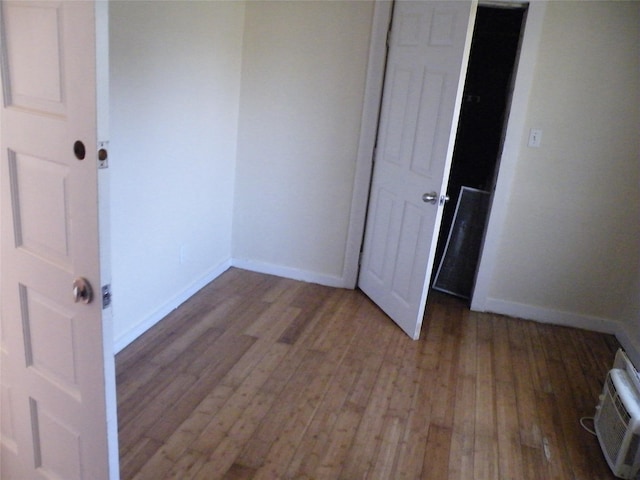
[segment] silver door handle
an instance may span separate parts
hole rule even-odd
[[[431,192],[422,194],[422,198],[423,202],[428,203],[436,204],[437,200],[438,200],[438,196],[437,192],[433,191]]]
[[[93,298],[93,292],[92,288],[90,284],[86,279],[82,277],[78,277],[73,283],[73,298],[76,303],[81,302],[87,304],[91,302]]]
[[[438,196],[437,192],[433,191],[428,193],[423,194],[422,198],[423,202],[428,203],[436,204],[439,200],[439,205],[444,205],[448,200],[449,202],[449,197],[448,195],[444,195]]]

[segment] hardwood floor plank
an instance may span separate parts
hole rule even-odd
[[[343,349],[345,353],[319,407],[312,420],[289,465],[287,477],[292,478],[306,477],[315,478],[314,470],[319,467],[321,476],[328,475],[328,471],[339,472],[342,467],[340,460],[345,452],[344,438],[346,432],[342,431],[345,422],[351,422],[356,416],[360,419],[365,409],[355,406],[359,401],[357,396],[371,391],[374,382],[366,383],[375,377],[366,375],[367,371],[372,368],[369,355],[371,346],[367,336],[361,334],[374,307],[369,302],[365,302],[362,296],[349,294],[349,299],[336,309],[332,309],[333,315],[343,323],[344,327],[333,329],[342,334],[330,336],[324,335],[314,343],[312,347],[336,355]],[[324,460],[328,460],[324,453],[328,449],[338,448],[329,464],[320,464]],[[339,413],[346,409],[348,413],[344,419]],[[336,435],[339,440],[336,444],[331,442]],[[344,324],[344,319],[350,320]]]
[[[469,311],[461,300],[435,292],[430,293],[420,341],[412,341],[360,291],[329,288],[231,268],[116,356],[122,480],[203,479],[354,479],[359,478],[452,480],[613,479],[596,440],[579,426],[579,416],[592,415],[604,378],[619,345],[613,336]]]
[[[520,439],[520,434],[516,401],[516,393],[513,382],[496,381],[496,404],[497,438],[498,458],[499,478],[506,480],[517,480],[525,478],[522,462],[522,453]]]
[[[231,386],[238,386],[249,376],[254,369],[259,367],[264,357],[270,354],[272,350],[288,352],[289,350],[288,346],[284,348],[274,347],[274,341],[287,326],[299,314],[299,309],[290,307],[281,308],[274,306],[265,311],[260,317],[268,317],[270,320],[263,331],[248,351],[240,359],[226,375],[223,380],[227,384]]]
[[[304,474],[299,478],[304,478],[322,480],[320,479],[330,480],[340,478],[346,478],[339,475],[344,469],[345,463],[347,459],[358,427],[363,417],[363,409],[351,405],[347,405],[341,409],[337,418],[326,449],[317,467],[312,475]],[[298,478],[296,473],[290,475],[290,478]]]
[[[121,375],[117,376],[116,379],[119,391],[117,400],[118,406],[118,410],[122,412],[119,416],[119,422],[122,426],[127,415],[135,416],[135,411],[133,410],[139,402],[131,397],[146,398],[150,396],[148,389],[155,379],[162,368],[151,361],[140,361],[135,368],[129,368],[129,372],[136,373],[127,376]]]
[[[567,442],[562,431],[557,431],[555,422],[559,420],[557,413],[559,405],[554,394],[548,393],[538,393],[537,400],[543,446],[543,460],[546,466],[547,478],[552,479],[564,479],[573,477],[573,472],[571,466],[566,462],[562,460],[567,457],[567,452],[565,446]]]
[[[120,457],[120,466],[121,476],[124,478],[132,478],[134,474],[146,465],[148,459],[161,448],[162,443],[145,437],[139,441],[129,449],[126,450]],[[166,464],[162,467],[165,469],[171,465]]]
[[[460,325],[457,336],[459,355],[458,364],[451,370],[456,373],[451,378],[451,386],[455,391],[454,397],[449,397],[449,413],[447,417],[452,419],[440,425],[451,428],[451,443],[449,455],[449,472],[450,478],[473,478],[476,412],[477,374],[477,324],[476,317],[465,312],[459,320]]]
[[[172,434],[206,396],[221,380],[251,346],[255,342],[254,338],[242,335],[229,341],[218,349],[221,357],[218,362],[213,363],[202,370],[195,381],[185,388],[177,406],[168,410],[149,428],[147,435],[153,438],[165,438]],[[224,335],[219,338],[224,340]]]
[[[461,331],[463,320],[451,307],[447,306],[444,311],[443,334],[441,341],[442,345],[437,361],[437,369],[438,395],[431,396],[431,421],[441,426],[453,428],[454,407],[456,402],[456,391],[458,379],[465,376],[475,363],[475,351],[461,347],[462,336]],[[463,358],[462,365],[462,371],[457,371],[461,356]],[[471,329],[476,327],[472,324]]]
[[[433,397],[439,395],[439,389],[433,387],[439,380],[438,366],[443,346],[442,340],[446,318],[446,307],[432,300],[423,325],[423,340],[419,344],[416,392],[408,414],[408,419],[404,437],[399,449],[395,477],[399,479],[419,479],[422,472],[432,416]]]
[[[476,393],[474,434],[475,438],[473,458],[474,471],[473,478],[499,478],[498,450],[496,420],[496,408],[495,387],[493,365],[493,347],[492,343],[493,333],[491,320],[477,320],[476,371]]]
[[[210,419],[208,423],[197,438],[193,440],[189,446],[190,449],[199,452],[205,457],[209,456],[223,439],[228,436],[232,428],[242,417],[253,400],[259,393],[262,386],[281,363],[288,351],[287,346],[275,346],[261,358],[259,363],[236,389],[225,403]],[[256,424],[252,428],[255,430]]]
[[[274,403],[275,396],[258,392],[244,410],[241,415],[225,435],[200,469],[193,478],[196,480],[208,480],[212,478],[222,478],[235,465],[235,460],[255,430]],[[246,469],[252,472],[255,477],[255,469]]]
[[[164,383],[166,387],[161,390],[153,397],[145,399],[143,403],[144,406],[134,420],[126,424],[120,431],[121,440],[120,445],[121,449],[127,450],[133,445],[125,439],[135,440],[148,436],[147,432],[153,424],[169,412],[174,410],[172,408],[183,393],[187,389],[196,382],[197,378],[192,375],[180,373],[173,375],[168,372],[164,372],[165,375],[171,376],[171,380]]]
[[[313,417],[305,435],[300,442],[287,470],[286,478],[308,477],[313,479],[313,472],[318,467],[329,444],[335,428],[339,428],[338,422],[339,414],[345,403],[357,377],[357,369],[352,359],[346,358],[337,369],[335,377],[330,384],[323,401]]]
[[[318,285],[308,284],[304,288],[299,290],[298,294],[292,298],[291,303],[292,306],[300,308],[300,313],[281,335],[278,341],[285,343],[292,344],[296,342],[302,333],[312,322],[312,320],[323,306],[331,291],[329,288]]]
[[[233,389],[221,384],[207,395],[188,418],[166,439],[164,443],[146,463],[140,470],[139,475],[143,478],[151,478],[158,479],[162,478],[171,471],[187,450],[189,446],[205,427],[211,418],[233,393]],[[127,475],[123,478],[132,478]]]
[[[452,428],[433,424],[429,428],[422,473],[420,478],[425,480],[455,478],[465,478],[450,475],[450,450],[453,442],[452,437]]]
[[[255,317],[243,331],[244,335],[249,335],[258,338],[266,337],[267,340],[271,340],[275,337],[278,338],[287,327],[301,312],[300,308],[284,303],[274,302],[276,303],[265,304],[265,307],[258,312]],[[281,321],[283,317],[287,318],[285,322]]]
[[[395,471],[395,478],[400,479],[410,479],[419,478],[423,468],[423,461],[427,444],[427,439],[430,426],[430,409],[429,407],[432,389],[426,387],[420,382],[416,390],[416,394],[408,415],[407,422],[402,440],[399,446],[398,456]]]
[[[298,405],[306,400],[301,397],[305,387],[316,371],[317,365],[323,363],[326,357],[326,353],[309,350],[305,354],[298,365],[285,362],[282,369],[275,372],[275,382],[278,386],[269,388],[265,393],[273,393],[277,395],[276,403],[280,407],[265,417],[237,459],[237,463],[258,470],[263,466],[274,443],[280,437],[280,433],[295,412]]]
[[[395,416],[387,415],[384,420],[379,447],[374,457],[375,461],[367,477],[372,479],[385,480],[392,478],[399,444],[403,435],[405,427],[405,419]]]
[[[289,305],[294,297],[297,295],[298,291],[306,285],[305,283],[285,278],[277,278],[272,281],[270,286],[266,290],[260,300],[270,303],[280,303]],[[238,469],[241,468],[238,464],[234,466]]]
[[[291,415],[289,419],[284,425],[280,435],[273,443],[265,458],[263,465],[257,470],[255,478],[283,478],[286,472],[288,464],[292,459],[312,420],[318,411],[321,401],[325,398],[335,371],[341,364],[345,356],[346,349],[352,342],[352,335],[342,335],[334,344],[332,349],[323,353],[324,358],[315,365],[314,371],[306,372],[307,380],[300,393],[307,401],[298,403],[297,408],[291,410]]]
[[[506,480],[516,480],[524,478],[522,462],[522,452],[520,446],[520,435],[516,397],[516,389],[514,385],[514,373],[512,365],[507,325],[508,320],[503,316],[492,315],[491,319],[493,331],[492,339],[493,345],[494,359],[495,393],[498,460],[499,478]]]
[[[253,469],[236,464],[233,464],[229,470],[225,474],[222,478],[222,480],[250,480],[253,476],[255,474],[255,470]]]
[[[150,480],[154,479],[171,480],[191,480],[201,469],[206,462],[207,458],[199,452],[194,451],[187,448],[174,464],[172,468],[163,477],[161,472],[152,472],[157,476],[144,477],[139,479],[135,477],[135,480]]]
[[[533,378],[528,356],[528,348],[526,342],[525,331],[522,324],[514,326],[511,321],[508,328],[510,334],[510,338],[512,357],[512,362],[514,373],[514,383],[516,391],[516,400],[520,430],[520,437],[521,445],[538,449],[542,449],[542,440],[537,415],[535,400],[535,391],[533,387]],[[513,338],[517,338],[516,342]]]
[[[341,475],[345,478],[364,478],[373,466],[380,439],[380,434],[384,424],[384,415],[388,408],[394,385],[398,372],[398,367],[393,353],[384,352],[385,361],[381,362],[376,381],[372,390],[352,446],[349,454],[349,458]],[[389,344],[387,351],[393,352],[398,346],[398,342],[405,341],[396,334]]]

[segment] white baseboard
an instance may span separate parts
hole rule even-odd
[[[609,319],[570,312],[562,311],[492,298],[488,298],[484,304],[484,311],[506,315],[524,319],[553,324],[579,328],[611,334],[615,334],[618,328],[618,323]]]
[[[249,260],[232,258],[227,260],[211,270],[163,305],[151,315],[117,338],[114,343],[115,354],[119,352],[163,318],[187,300],[198,291],[223,273],[231,266],[251,271],[339,288],[347,288],[344,278],[314,272]],[[487,298],[481,310],[540,322],[585,329],[605,333],[614,334],[636,366],[640,366],[640,341],[633,336],[625,324],[605,318],[555,310],[551,309],[492,298]]]
[[[228,259],[217,266],[193,282],[186,288],[168,301],[159,308],[151,315],[138,323],[132,328],[116,339],[114,343],[114,352],[117,353],[123,349],[148,330],[205,286],[223,273],[231,267],[231,259]]]
[[[222,274],[231,266],[251,271],[313,283],[340,288],[346,288],[343,277],[326,275],[314,272],[247,260],[229,259],[211,270],[164,304],[151,315],[137,323],[134,327],[118,337],[114,342],[114,354],[119,352],[191,297],[198,291]]]
[[[614,334],[634,364],[640,367],[640,345],[638,339],[634,339],[624,323],[606,318],[586,315],[534,306],[492,298],[487,298],[483,305],[483,311],[506,315],[540,322],[584,329],[610,334]]]
[[[338,288],[349,288],[345,283],[345,279],[340,276],[335,276],[323,274],[316,272],[260,262],[251,260],[235,258],[231,260],[231,266],[250,271],[278,276],[281,277]]]

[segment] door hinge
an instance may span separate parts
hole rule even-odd
[[[111,305],[112,296],[111,289],[111,284],[107,284],[101,287],[102,301],[102,308],[105,309]]]
[[[108,141],[98,142],[98,169],[104,169],[108,168]]]
[[[358,261],[358,266],[361,266],[362,265],[363,255],[363,251],[360,251]]]
[[[392,31],[391,26],[390,26],[387,32],[386,43],[386,48],[389,49],[391,44],[391,39]]]

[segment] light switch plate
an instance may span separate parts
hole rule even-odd
[[[531,129],[530,132],[528,144],[529,147],[533,147],[535,148],[539,147],[541,143],[542,131],[541,129]]]

